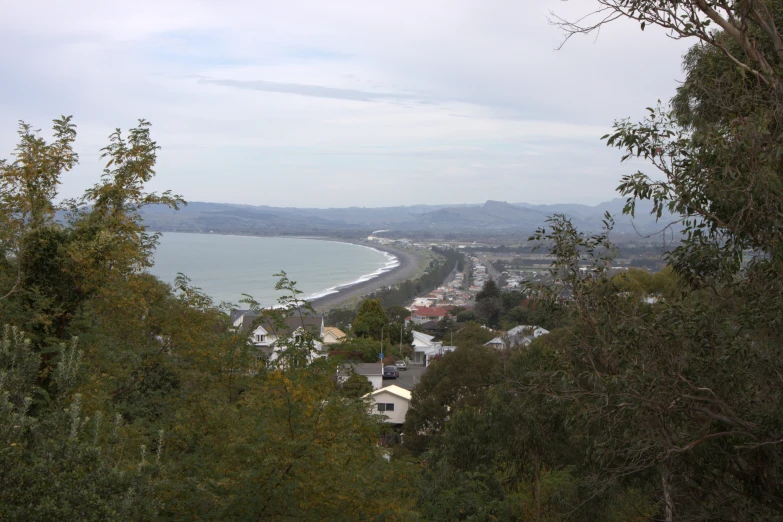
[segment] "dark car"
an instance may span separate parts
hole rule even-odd
[[[399,372],[395,366],[385,366],[383,370],[383,379],[397,379],[399,376]]]

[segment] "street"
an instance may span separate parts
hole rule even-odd
[[[399,370],[400,377],[396,379],[385,379],[381,382],[383,387],[389,386],[393,384],[405,389],[410,390],[420,381],[421,377],[425,370],[423,365],[410,364],[407,370]]]

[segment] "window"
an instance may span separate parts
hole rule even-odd
[[[256,342],[265,342],[265,335],[256,334],[255,337]]]
[[[379,413],[380,412],[389,412],[394,411],[394,404],[392,403],[378,403],[377,405]]]

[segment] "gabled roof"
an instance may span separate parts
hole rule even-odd
[[[507,333],[507,335],[512,336],[527,335],[531,335],[534,337],[538,337],[549,333],[549,331],[544,329],[537,326],[525,325],[520,325],[510,329]]]
[[[395,385],[392,385],[379,389],[365,395],[365,397],[370,396],[375,396],[383,392],[387,392],[405,399],[409,401],[411,400],[411,393],[410,391]]]
[[[230,321],[233,323],[238,319],[243,316],[249,313],[254,314],[251,310],[237,309],[233,309],[230,313]]]
[[[329,326],[325,326],[324,329],[324,336],[327,334],[332,334],[335,338],[339,340],[346,337],[346,334],[339,329],[340,328]]]
[[[281,324],[278,324],[269,317],[263,317],[259,318],[260,314],[249,312],[242,316],[239,326],[240,331],[256,330],[252,326],[255,321],[258,320],[257,326],[260,325],[267,333],[280,337],[288,336],[299,328],[302,327],[311,334],[320,336],[323,320],[323,316],[292,316],[282,318]]]
[[[415,340],[418,340],[427,343],[431,343],[435,337],[430,335],[414,330],[413,329],[412,334]]]
[[[448,311],[442,308],[436,307],[419,307],[412,315],[423,317],[429,317],[433,316],[442,317],[448,315]]]

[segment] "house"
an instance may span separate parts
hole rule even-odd
[[[411,392],[395,385],[392,385],[376,390],[364,396],[373,400],[372,412],[386,415],[387,422],[400,425],[404,423],[411,399]]]
[[[484,344],[497,349],[502,349],[515,346],[527,346],[536,338],[549,333],[549,331],[536,326],[520,325],[508,331],[500,337],[495,338]]]
[[[423,332],[430,335],[434,335],[438,333],[440,321],[429,321],[418,326]]]
[[[433,307],[421,307],[412,312],[411,317],[412,322],[417,325],[426,323],[430,321],[439,321],[449,314],[447,310],[443,308]]]
[[[272,361],[278,357],[282,349],[276,344],[279,339],[289,337],[304,330],[316,338],[314,342],[314,349],[317,353],[325,355],[325,346],[321,341],[324,337],[324,325],[322,316],[305,315],[301,316],[295,315],[281,318],[280,325],[271,318],[252,311],[247,311],[235,319],[233,324],[241,332],[248,332],[253,344]]]
[[[372,386],[373,390],[377,390],[381,388],[383,383],[382,377],[383,367],[380,363],[358,363],[354,364],[343,364],[338,370],[337,379],[339,383],[345,382],[350,376],[353,373],[364,376],[369,381]]]
[[[411,312],[417,308],[430,307],[437,303],[437,297],[418,297],[414,299],[411,307],[409,308]]]
[[[323,336],[323,343],[327,345],[337,344],[343,340],[347,335],[337,327],[325,326]]]
[[[496,337],[484,344],[484,346],[492,347],[498,349],[502,349],[506,346],[505,345],[501,337]]]
[[[443,355],[447,352],[456,350],[456,346],[443,346],[441,342],[434,341],[434,336],[413,330],[412,332],[413,338],[412,346],[414,351],[413,358],[413,362],[427,366],[430,362],[432,358],[439,355]]]

